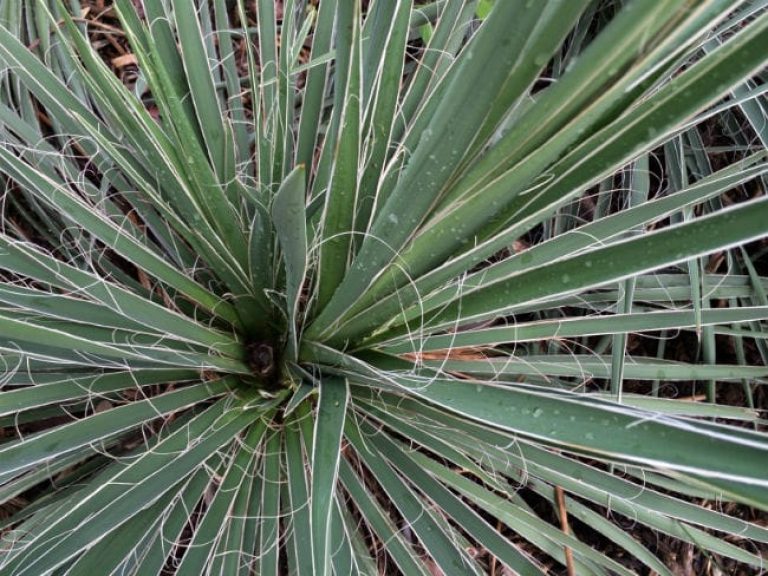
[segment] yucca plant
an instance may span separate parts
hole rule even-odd
[[[768,18],[765,2],[732,0],[449,0],[301,1],[158,0],[101,2],[0,0],[0,176],[4,190],[0,239],[0,344],[4,369],[0,397],[0,575],[87,574],[595,574],[674,573],[668,542],[691,551],[696,573],[758,573],[766,560],[768,493],[768,438],[759,409],[768,372],[766,249],[758,240],[768,235],[766,184]]]

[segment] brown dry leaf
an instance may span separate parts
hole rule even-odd
[[[433,560],[429,560],[426,562],[427,568],[432,576],[445,576],[444,572],[443,572]]]
[[[131,65],[137,65],[137,58],[134,53],[129,53],[113,58],[111,61],[112,65],[117,69],[119,69]]]
[[[106,400],[101,400],[95,407],[94,413],[98,413],[105,412],[113,407],[113,405],[110,401]]]
[[[439,350],[427,352],[415,352],[402,354],[404,357],[412,361],[435,360],[439,361],[446,360],[487,360],[489,355],[484,352],[491,349],[472,347],[466,347],[464,348],[456,348],[443,350]]]

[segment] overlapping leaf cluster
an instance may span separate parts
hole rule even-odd
[[[0,386],[0,488],[2,544],[0,574],[208,574],[491,573],[546,574],[551,560],[577,574],[632,574],[639,563],[663,576],[673,573],[663,557],[614,523],[620,517],[704,551],[717,561],[763,566],[768,528],[696,502],[733,502],[768,510],[768,438],[754,402],[767,375],[768,280],[757,265],[760,248],[741,246],[768,235],[766,71],[768,24],[765,2],[740,0],[504,1],[373,1],[117,0],[101,15],[79,0],[0,1],[0,180],[4,188],[0,237],[0,348],[4,372]],[[136,77],[126,83],[102,58],[94,30],[105,31],[136,59]],[[688,336],[690,362],[665,359],[664,343],[675,334]],[[671,400],[664,387],[699,382],[707,401]],[[588,534],[626,552],[627,562],[583,539]],[[723,390],[741,389],[747,407],[725,405]],[[635,348],[640,333],[658,338],[658,347]]]

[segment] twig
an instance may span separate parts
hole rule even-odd
[[[555,490],[556,499],[559,512],[561,529],[565,535],[570,535],[571,533],[568,521],[564,492],[562,488],[556,485]],[[576,575],[572,549],[565,545],[564,549],[567,571],[568,576],[574,576]]]

